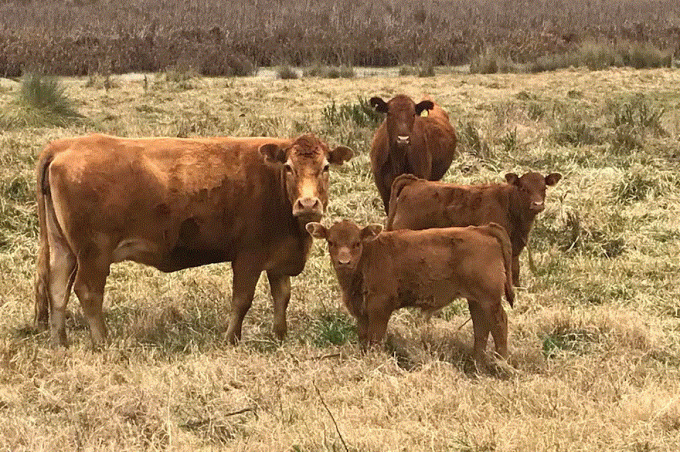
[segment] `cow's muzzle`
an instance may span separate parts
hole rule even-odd
[[[298,198],[293,206],[293,215],[297,218],[309,222],[316,221],[316,222],[320,221],[323,215],[323,206],[319,198],[315,197],[307,197],[305,198]]]
[[[532,202],[530,206],[530,210],[533,212],[538,213],[542,212],[544,210],[545,206],[543,201],[539,202]]]
[[[400,146],[406,146],[410,144],[410,136],[408,135],[398,135],[396,139],[396,144]]]

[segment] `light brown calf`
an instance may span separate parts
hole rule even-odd
[[[507,230],[512,246],[513,267],[512,272],[514,285],[519,285],[519,256],[527,243],[529,234],[536,216],[544,210],[547,186],[553,186],[562,178],[560,173],[552,173],[546,176],[535,172],[529,172],[520,177],[513,173],[509,173],[505,176],[507,183],[503,184],[462,185],[428,181],[409,175],[402,175],[393,182],[390,212],[387,222],[387,230],[408,229],[418,230],[430,228],[459,227],[474,225],[482,225],[492,222],[498,223]]]
[[[402,307],[413,306],[419,307],[427,313],[441,309],[458,297],[467,298],[473,323],[474,335],[474,359],[482,366],[489,332],[493,335],[496,352],[503,358],[507,358],[507,316],[501,304],[503,294],[512,306],[514,297],[510,274],[511,264],[509,239],[504,229],[495,224],[479,227],[433,229],[421,231],[405,230],[381,233],[382,225],[371,225],[361,228],[348,221],[341,221],[328,229],[319,223],[308,223],[307,229],[313,237],[327,240],[330,255],[342,292],[343,301],[352,315],[357,318],[359,341],[365,346],[382,341],[392,312]]]

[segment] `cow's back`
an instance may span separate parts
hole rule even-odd
[[[422,132],[427,138],[427,149],[431,156],[432,161],[431,172],[428,180],[440,180],[444,175],[448,169],[456,154],[457,137],[454,129],[450,122],[448,114],[435,102],[434,108],[428,111],[428,116],[415,118],[422,128]]]
[[[418,229],[452,227],[479,226],[492,222],[497,223],[507,229],[511,227],[508,212],[509,194],[507,188],[502,185],[492,184],[475,186],[461,185],[421,180],[415,180],[402,187],[393,203],[395,207],[390,214],[388,222],[388,229]]]

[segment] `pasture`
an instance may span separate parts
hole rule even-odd
[[[380,71],[355,79],[204,78],[188,72],[62,79],[65,93],[82,116],[61,127],[31,126],[16,100],[20,84],[0,78],[0,450],[224,450],[247,451],[675,451],[680,445],[680,70],[564,70],[550,73],[474,75],[438,67],[434,77],[388,76]],[[466,303],[459,299],[426,324],[418,311],[400,310],[391,318],[385,350],[360,353],[353,320],[339,305],[339,290],[324,243],[316,242],[304,272],[293,280],[288,339],[279,345],[271,334],[272,306],[265,278],[261,279],[238,346],[227,346],[224,336],[231,294],[231,269],[226,263],[166,274],[133,263],[115,264],[108,280],[105,307],[111,345],[99,352],[92,351],[76,297],[70,297],[69,349],[51,349],[47,334],[32,330],[34,269],[37,246],[34,162],[38,153],[49,140],[98,131],[124,136],[295,135],[311,130],[331,145],[346,144],[358,154],[347,164],[331,170],[331,196],[324,224],[343,218],[362,224],[386,220],[369,168],[368,150],[377,119],[365,107],[370,96],[431,95],[449,113],[460,138],[459,154],[443,180],[462,183],[501,182],[506,172],[561,172],[564,178],[547,192],[546,210],[538,216],[530,240],[535,269],[531,271],[526,250],[521,256],[522,284],[509,315],[509,359],[486,374],[476,375],[471,359],[472,330]]]

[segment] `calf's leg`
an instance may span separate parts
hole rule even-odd
[[[366,335],[367,337],[367,344],[370,346],[380,344],[384,338],[390,317],[393,310],[391,297],[382,295],[368,295],[366,305],[368,323]]]
[[[481,305],[477,301],[468,299],[468,303],[473,325],[474,337],[473,357],[479,370],[484,366],[486,361],[485,356],[485,350],[487,345],[490,326],[486,315]]]
[[[497,300],[490,304],[485,310],[485,314],[487,315],[491,329],[491,333],[494,339],[496,353],[506,360],[508,356],[508,349],[507,345],[508,331],[507,315],[502,306],[500,295]]]
[[[278,340],[283,340],[287,332],[286,311],[289,303],[291,292],[291,284],[289,275],[281,275],[268,271],[267,274],[274,305],[274,314],[273,331]]]

